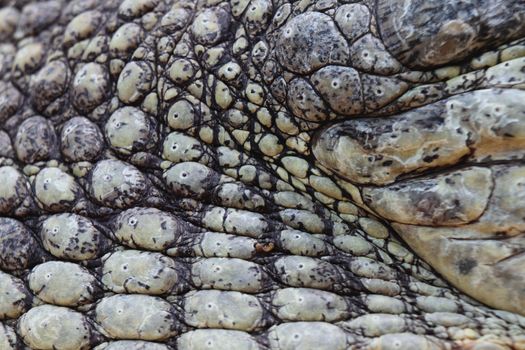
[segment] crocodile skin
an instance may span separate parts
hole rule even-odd
[[[0,349],[98,350],[235,349],[504,350],[525,349],[525,3],[521,0],[315,0],[50,0],[46,1],[0,0]]]

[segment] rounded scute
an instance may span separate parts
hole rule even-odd
[[[30,43],[24,46],[17,51],[12,67],[13,71],[16,76],[21,75],[26,75],[32,73],[41,66],[44,57],[45,51],[44,45],[38,42],[36,43]]]
[[[46,108],[65,93],[68,84],[69,76],[69,70],[67,65],[62,61],[56,60],[48,63],[43,67],[39,71],[36,75],[32,76],[30,85],[31,89],[31,100],[36,109],[41,112],[45,112]]]
[[[103,264],[101,281],[107,289],[111,290],[116,293],[135,293],[156,295],[170,292],[175,286],[181,284],[177,271],[175,262],[170,258],[158,253],[146,252],[134,250],[127,250],[110,253],[102,258]]]
[[[0,104],[3,106],[0,110],[0,122],[5,122],[9,118],[19,109],[22,104],[23,100],[23,96],[19,90],[13,85],[9,83],[0,82]]]
[[[328,253],[328,249],[326,244],[323,240],[308,233],[297,230],[282,230],[280,233],[278,242],[282,249],[289,252],[294,255],[313,256],[320,256]]]
[[[0,167],[0,185],[0,213],[5,215],[11,213],[17,209],[18,207],[30,193],[28,180],[21,172],[14,167],[10,166]]]
[[[152,89],[155,85],[156,78],[155,73],[151,64],[145,61],[133,61],[126,64],[126,65],[121,72],[117,82],[117,93],[120,100],[125,103],[131,104],[143,99]]]
[[[349,306],[346,300],[342,297],[336,294],[320,290],[304,288],[285,288],[277,291],[272,299],[272,308],[274,308],[276,316],[281,320],[292,321],[322,321],[333,322],[342,320],[350,316]]]
[[[376,37],[370,34],[366,34],[358,39],[352,46],[350,50],[351,51],[350,56],[351,56],[352,66],[362,71],[374,73],[382,75],[388,75],[398,73],[402,68],[399,62],[392,57],[385,48],[382,42]]]
[[[253,293],[262,292],[270,286],[269,276],[260,265],[246,260],[231,258],[207,258],[194,263],[191,270],[192,283],[197,287],[204,289],[214,288],[215,289],[238,291],[248,293]]]
[[[97,295],[100,290],[97,280],[88,270],[74,263],[55,261],[51,261],[36,266],[32,270],[28,277],[28,285],[34,294],[43,301],[50,304],[73,307],[85,304],[90,303],[96,300]]]
[[[167,135],[163,142],[162,157],[165,159],[175,163],[191,161],[198,161],[207,163],[209,159],[207,152],[208,148],[195,138],[178,131],[174,131]]]
[[[288,286],[297,287],[305,287],[326,290],[336,290],[343,287],[346,277],[343,270],[337,266],[326,261],[310,257],[296,256],[284,256],[274,261],[271,268],[278,272],[279,279]]]
[[[276,45],[276,52],[280,63],[287,69],[295,73],[305,74],[329,64],[346,64],[349,58],[349,50],[348,43],[339,31],[332,19],[327,15],[317,12],[306,12],[295,17],[288,21],[284,27],[280,30]]]
[[[371,350],[435,350],[442,349],[443,344],[437,339],[411,333],[394,333],[390,334],[386,334],[372,340],[370,346]]]
[[[0,320],[11,319],[16,319],[24,313],[31,307],[32,297],[25,285],[23,281],[7,273],[0,271]],[[0,339],[2,331],[0,323]],[[0,341],[0,345],[2,345],[1,339]]]
[[[220,41],[224,39],[228,32],[231,21],[231,16],[226,10],[220,7],[214,7],[212,8],[204,9],[196,16],[191,27],[191,32],[198,43],[206,45],[216,44]]]
[[[409,88],[408,83],[395,77],[387,77],[376,75],[366,74],[362,74],[361,81],[363,88],[363,98],[366,112],[372,112],[386,106],[404,94]]]
[[[17,350],[21,348],[22,344],[13,328],[4,324],[0,323],[0,348],[6,350]]]
[[[25,35],[33,34],[45,29],[58,19],[60,15],[61,3],[58,1],[53,0],[49,1],[45,1],[34,3],[30,3],[24,6],[18,23],[18,27]]]
[[[170,66],[168,71],[169,77],[175,84],[183,84],[190,80],[195,74],[196,70],[195,63],[187,59],[179,58],[174,61]]]
[[[118,14],[122,17],[126,19],[132,19],[143,15],[147,13],[155,8],[159,2],[158,0],[124,0],[120,5],[118,9]]]
[[[169,126],[174,130],[183,130],[188,129],[194,126],[197,121],[197,115],[193,105],[188,101],[183,99],[175,102],[170,108],[167,113],[166,120]]]
[[[105,206],[124,209],[134,205],[142,199],[146,192],[148,187],[148,183],[146,177],[135,167],[129,164],[119,160],[102,160],[95,165],[90,175],[89,192],[90,196],[97,202]]]
[[[370,30],[369,25],[370,25],[371,15],[369,8],[363,4],[345,4],[337,8],[335,15],[335,21],[338,26],[346,38],[351,42],[365,34]]]
[[[26,313],[19,319],[18,326],[18,332],[26,345],[32,348],[50,350],[54,349],[75,350],[85,350],[90,349],[95,336],[96,336],[88,319],[82,314],[64,307],[46,305],[42,305],[33,308]]]
[[[406,322],[402,316],[387,314],[367,314],[342,323],[343,327],[350,330],[362,332],[366,337],[375,337],[392,333],[400,333],[408,330]]]
[[[183,162],[174,165],[164,173],[163,177],[166,183],[173,192],[174,194],[185,197],[203,198],[211,192],[220,182],[220,174],[203,164],[195,162]]]
[[[33,188],[35,196],[39,203],[45,210],[53,212],[69,210],[72,208],[79,199],[83,198],[83,191],[79,184],[76,182],[74,177],[63,171],[58,168],[50,167],[41,170],[37,175],[34,181]]]
[[[66,122],[62,128],[60,139],[60,145],[62,154],[66,160],[74,162],[85,161],[91,161],[97,158],[101,153],[105,146],[104,137],[97,125],[85,117],[78,116],[72,118]]]
[[[110,86],[110,77],[106,67],[98,63],[87,63],[81,67],[75,75],[72,81],[72,97],[71,95],[73,105],[80,111],[85,113],[89,112],[102,103],[106,98],[109,92]]]
[[[172,348],[167,345],[160,343],[144,341],[123,340],[119,341],[114,341],[102,344],[93,349],[95,350],[171,350]]]
[[[15,7],[7,6],[0,10],[0,40],[5,41],[9,39],[14,33],[16,29],[17,23],[20,17],[20,13]]]
[[[210,349],[221,350],[255,350],[264,349],[253,336],[246,332],[234,330],[212,329],[198,329],[193,331],[190,331],[180,336],[177,340],[177,348],[180,350],[206,350]]]
[[[155,121],[140,109],[133,107],[125,107],[115,110],[106,123],[105,128],[105,135],[111,147],[116,151],[125,155],[140,151],[146,151],[152,149],[156,144],[158,140],[157,132],[156,128],[157,126]]]
[[[255,246],[257,241],[251,238],[215,232],[204,232],[198,240],[196,239],[191,245],[193,253],[197,256],[208,257],[227,257],[244,259],[249,260],[256,254],[256,250]]]
[[[109,244],[104,235],[96,228],[91,220],[82,216],[75,214],[64,213],[50,216],[43,221],[39,233],[40,238],[45,249],[54,256],[58,258],[79,261],[94,259],[101,255]]]
[[[269,331],[268,336],[271,349],[286,350],[300,349],[309,350],[342,350],[348,348],[347,337],[344,331],[340,328],[332,324],[323,322],[294,322],[290,323],[285,323],[272,327]]]
[[[56,156],[58,151],[58,142],[56,133],[52,123],[48,120],[41,116],[34,116],[25,120],[19,125],[14,141],[14,146],[18,159],[25,163],[34,163],[38,161],[47,160]]]
[[[15,219],[7,218],[0,218],[0,230],[1,234],[0,239],[0,269],[7,271],[23,270],[40,261],[42,253],[38,243],[33,236],[32,232],[23,224]]]
[[[330,119],[329,112],[329,108],[323,100],[313,88],[311,84],[306,79],[300,78],[295,78],[290,83],[288,87],[287,102],[293,114],[297,117],[308,121],[317,122],[325,121]]]
[[[247,10],[244,15],[243,21],[245,24],[247,32],[253,37],[265,31],[272,17],[274,10],[273,6],[272,1],[268,0],[257,0],[251,1]]]
[[[68,24],[65,29],[63,40],[64,47],[70,47],[75,43],[90,37],[95,33],[99,26],[102,21],[102,16],[101,12],[94,10],[89,11],[85,11],[81,13],[72,19]]]
[[[254,331],[268,325],[268,321],[265,318],[264,308],[256,297],[238,292],[228,292],[212,290],[202,290],[186,294],[184,300],[185,322],[191,326],[198,328],[219,328],[232,329],[246,331]]]
[[[0,131],[0,157],[13,158],[15,157],[14,148],[13,150],[11,137],[5,131],[1,130]]]
[[[188,8],[180,7],[173,7],[171,10],[165,13],[160,22],[160,26],[165,32],[170,33],[177,32],[186,27],[191,18],[193,20],[193,15],[192,11]]]
[[[178,334],[178,327],[180,326],[176,317],[176,312],[174,307],[170,304],[162,299],[156,297],[141,295],[115,295],[101,300],[98,304],[95,311],[95,319],[100,325],[109,337],[115,339],[133,339],[142,340],[161,341]]]
[[[110,54],[114,57],[124,59],[128,57],[139,45],[144,37],[144,31],[141,26],[135,23],[126,23],[121,26],[117,30],[113,35],[109,43],[109,48]]]
[[[153,208],[136,207],[121,212],[114,220],[112,224],[113,230],[113,236],[121,243],[129,247],[157,251],[161,251],[175,245],[181,235],[193,231],[192,226],[180,218],[169,213]]]
[[[389,296],[374,294],[365,296],[365,304],[368,309],[372,312],[379,313],[400,314],[404,313],[407,308],[404,302],[398,299]],[[452,302],[444,298],[439,298],[447,301],[448,302]]]
[[[312,75],[311,80],[314,86],[334,111],[343,115],[356,115],[362,113],[364,109],[363,102],[363,94],[360,75],[354,68],[342,66],[335,66],[331,65],[320,69]]]

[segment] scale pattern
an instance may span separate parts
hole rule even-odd
[[[0,0],[0,349],[118,350],[232,349],[508,350],[525,348],[525,2],[508,0],[436,1],[412,0],[72,0]]]

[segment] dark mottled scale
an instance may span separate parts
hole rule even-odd
[[[109,247],[111,243],[108,239],[92,220],[81,215],[64,213],[50,216],[44,219],[41,224],[39,231],[40,238],[45,249],[57,258],[76,261],[81,261],[95,259],[104,253]]]
[[[20,271],[39,263],[43,260],[41,247],[29,229],[24,224],[17,220],[9,218],[0,218],[0,232],[1,236],[0,245],[0,268],[5,271]]]

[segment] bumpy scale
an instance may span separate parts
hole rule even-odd
[[[500,350],[525,349],[525,67],[525,3],[508,0],[436,1],[258,0],[76,0],[0,1],[0,349],[120,350],[249,349]]]

